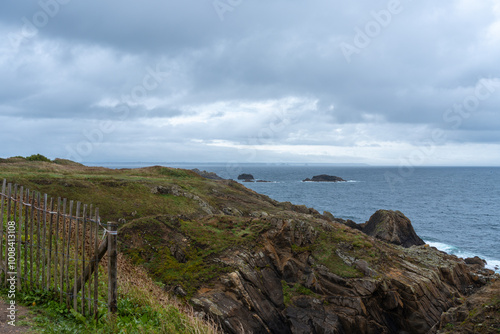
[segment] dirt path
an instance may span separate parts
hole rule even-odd
[[[8,307],[11,305],[5,300],[1,298],[0,299],[0,333],[4,334],[23,333],[28,333],[31,331],[31,327],[29,325],[25,324],[27,320],[31,319],[33,316],[28,308],[23,306],[16,305],[17,312],[16,313],[15,327],[7,323],[11,320],[7,317],[9,313]]]

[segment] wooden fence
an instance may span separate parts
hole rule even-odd
[[[105,306],[103,300],[107,300],[107,308],[114,313],[117,309],[117,254],[116,250],[117,228],[116,223],[107,223],[106,227],[100,223],[99,210],[90,205],[59,198],[55,199],[17,185],[13,185],[3,180],[0,196],[0,285],[17,291],[38,290],[50,291],[61,302],[84,315],[97,315],[100,308]],[[102,267],[107,268],[108,282],[99,279],[99,263],[107,252],[108,262]]]

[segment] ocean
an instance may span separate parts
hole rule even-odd
[[[90,163],[86,165],[114,168],[132,168],[156,165],[190,169],[196,168],[217,173],[220,177],[235,179],[242,173],[252,174],[256,180],[263,180],[271,182],[243,183],[249,188],[279,201],[287,201],[312,207],[321,212],[329,211],[336,217],[353,220],[358,223],[365,223],[376,210],[383,209],[401,211],[410,219],[416,232],[426,243],[448,253],[463,257],[479,256],[487,261],[487,267],[500,272],[500,167],[421,167],[411,168],[355,166],[355,167],[323,165],[259,164],[231,164],[135,163]],[[336,175],[348,182],[330,183],[302,182],[302,180],[321,174]]]

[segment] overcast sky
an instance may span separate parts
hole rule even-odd
[[[3,0],[0,9],[0,157],[40,153],[52,158],[60,157],[80,161],[263,162],[348,162],[381,165],[500,165],[500,3],[496,0],[429,1],[394,0],[386,1],[359,0],[353,3],[329,0],[304,1],[290,0],[152,0],[138,1],[55,0],[25,1]]]

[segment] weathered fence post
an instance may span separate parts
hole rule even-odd
[[[108,222],[107,226],[108,232],[107,239],[108,237],[108,279],[109,277],[108,286],[108,305],[109,311],[113,314],[117,312],[117,223],[113,222]]]

